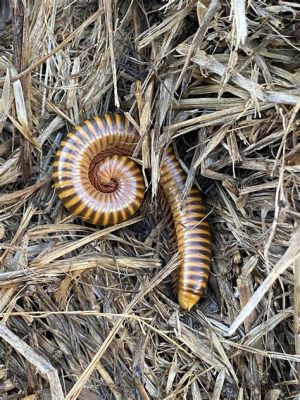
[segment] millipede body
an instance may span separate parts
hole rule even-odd
[[[86,121],[68,134],[61,144],[56,154],[53,173],[54,185],[60,199],[68,210],[85,221],[95,225],[110,225],[119,223],[129,218],[140,208],[143,200],[145,187],[143,176],[140,166],[130,158],[140,138],[139,134],[125,116],[118,114],[106,114]],[[206,216],[201,191],[194,185],[187,198],[181,202],[182,193],[185,185],[186,175],[176,158],[172,146],[169,146],[163,158],[162,163],[160,185],[170,207],[175,226],[178,251],[180,259],[177,281],[178,301],[182,309],[189,310],[201,297],[206,287],[209,275],[211,244],[209,224],[204,220]]]
[[[119,223],[127,219],[139,209],[143,201],[145,187],[142,172],[139,166],[127,156],[133,152],[140,137],[136,131],[125,117],[119,114],[112,115],[106,114],[85,122],[80,126],[76,126],[74,131],[67,134],[56,155],[53,175],[55,188],[65,207],[73,214],[94,225],[110,225]]]

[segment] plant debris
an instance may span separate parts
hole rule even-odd
[[[297,399],[300,395],[300,105],[300,6],[297,1],[233,0],[104,1],[4,0],[0,3],[0,298],[0,399],[90,399],[163,399],[224,400]],[[54,191],[52,177],[54,155],[65,133],[86,119],[108,112],[124,112],[142,135],[134,158],[140,154],[147,187],[143,207],[137,215],[119,225],[103,228],[85,224],[66,211]],[[213,256],[209,284],[204,297],[188,314],[180,310],[172,289],[178,261],[164,227],[159,196],[160,161],[170,141],[174,143],[181,165],[188,175],[182,199],[187,196],[194,182],[204,191],[213,238]]]

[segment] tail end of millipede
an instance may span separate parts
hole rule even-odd
[[[178,296],[178,302],[182,310],[186,311],[190,311],[195,304],[199,301],[201,296],[200,295],[187,292],[183,292],[179,291]]]

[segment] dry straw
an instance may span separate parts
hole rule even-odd
[[[300,113],[300,7],[297,1],[195,0],[144,1],[2,0],[0,4],[0,378],[0,399],[89,399],[165,399],[222,400],[295,399],[300,397],[300,196]],[[142,210],[133,218],[119,225],[103,229],[84,224],[67,213],[54,192],[51,177],[54,154],[66,131],[90,116],[116,110],[123,111],[140,132],[141,139],[134,157],[141,153],[147,190]],[[196,183],[205,193],[213,236],[213,256],[210,281],[205,296],[190,313],[181,313],[171,289],[178,263],[165,230],[158,195],[161,155],[170,141],[175,143],[179,159],[188,176],[182,198],[187,196],[192,184]]]

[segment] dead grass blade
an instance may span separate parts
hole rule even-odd
[[[12,332],[4,325],[0,323],[0,334],[1,338],[11,345],[11,346],[37,368],[38,372],[48,379],[50,387],[51,395],[51,400],[63,400],[64,396],[56,369],[47,361],[38,354],[35,351],[16,335]]]
[[[244,307],[231,325],[228,334],[230,336],[234,334],[237,329],[244,321],[254,310],[257,305],[263,297],[271,287],[276,280],[287,268],[291,266],[298,257],[300,253],[300,249],[299,245],[300,241],[300,229],[298,228],[294,233],[291,238],[290,243],[288,248],[284,254],[274,267],[271,272],[260,286],[253,295],[250,300],[245,307]]]
[[[240,74],[234,71],[231,76],[231,80],[239,87],[245,90],[249,93],[252,98],[266,103],[271,103],[288,104],[295,105],[300,102],[300,96],[296,96],[288,94],[283,91],[279,92],[266,91],[262,90],[260,86],[251,80],[244,77]],[[208,55],[203,51],[197,50],[195,55],[192,57],[192,61],[211,72],[216,74],[222,77],[226,74],[226,68],[218,61],[212,56]],[[185,57],[187,56],[189,52],[190,46],[186,44],[182,44],[177,47],[178,53]]]

